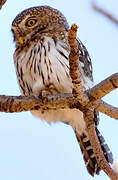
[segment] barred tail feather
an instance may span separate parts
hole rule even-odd
[[[105,157],[108,162],[112,164],[113,162],[113,155],[105,141],[104,137],[103,137],[97,128],[96,127],[96,132],[98,136],[99,142],[100,140],[101,147],[103,151]]]
[[[101,170],[98,165],[95,157],[94,154],[89,138],[86,132],[84,133],[80,136],[80,135],[75,129],[76,136],[78,141],[80,145],[80,148],[82,152],[83,156],[86,166],[87,169],[90,174],[90,175],[94,176],[94,174],[99,174],[100,170]],[[105,142],[105,141],[103,137],[100,133],[98,129],[96,127],[96,132],[98,136],[99,141],[101,145],[101,147],[103,151],[104,155],[106,159],[109,163],[113,163],[113,159],[112,154],[108,146]]]

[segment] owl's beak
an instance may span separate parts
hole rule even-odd
[[[19,37],[18,40],[21,45],[24,44],[25,41],[23,37]]]

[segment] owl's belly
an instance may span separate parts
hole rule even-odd
[[[44,120],[49,123],[54,122],[60,122],[58,121],[68,123],[75,129],[76,128],[78,128],[80,135],[86,128],[85,122],[83,118],[83,113],[81,111],[74,109],[62,109],[60,110],[50,110],[42,112],[40,111],[32,111],[32,114],[36,116],[42,118],[40,119]]]

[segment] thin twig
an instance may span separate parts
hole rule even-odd
[[[0,0],[0,10],[4,4],[5,4],[6,0]]]
[[[92,2],[92,7],[93,9],[101,14],[113,22],[117,25],[118,25],[118,19],[114,17],[111,13],[104,9],[100,7],[94,2]]]

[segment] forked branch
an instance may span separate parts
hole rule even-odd
[[[117,87],[118,83],[118,74],[115,75],[116,78],[112,77],[107,79],[101,83],[100,83],[98,88],[96,88],[96,85],[93,89],[92,87],[93,92],[93,94],[91,90],[91,94],[87,93],[86,94],[82,88],[80,92],[79,90],[80,100],[78,99],[79,102],[83,108],[84,119],[85,119],[88,132],[91,144],[93,148],[94,153],[97,161],[100,168],[105,171],[108,176],[113,180],[118,180],[118,176],[112,169],[105,158],[99,142],[96,132],[95,128],[94,115],[94,111],[99,102],[98,100],[115,88]],[[77,86],[81,86],[81,76],[75,76],[77,77],[72,76],[73,74],[74,76],[74,71],[77,71],[78,66],[76,65],[74,67],[74,63],[77,64],[78,60],[78,58],[79,57],[75,56],[77,51],[76,49],[77,47],[76,42],[76,38],[77,28],[75,24],[71,27],[69,34],[73,40],[73,41],[72,45],[70,40],[69,42],[70,48],[70,50],[75,49],[74,53],[73,51],[71,57],[69,60],[71,61],[72,58],[73,62],[73,66],[74,68],[71,67],[71,72],[70,74],[73,82],[73,77],[74,77],[74,81],[76,78],[76,85],[73,83],[75,91]],[[82,97],[84,100],[83,102],[81,99]],[[73,32],[73,33],[70,32],[74,31]],[[68,37],[69,39],[71,38],[69,37]],[[79,53],[79,48],[78,51]],[[86,99],[84,98],[87,97]],[[89,98],[89,103],[88,101]],[[77,96],[78,97],[78,93]],[[91,95],[93,96],[90,96]]]

